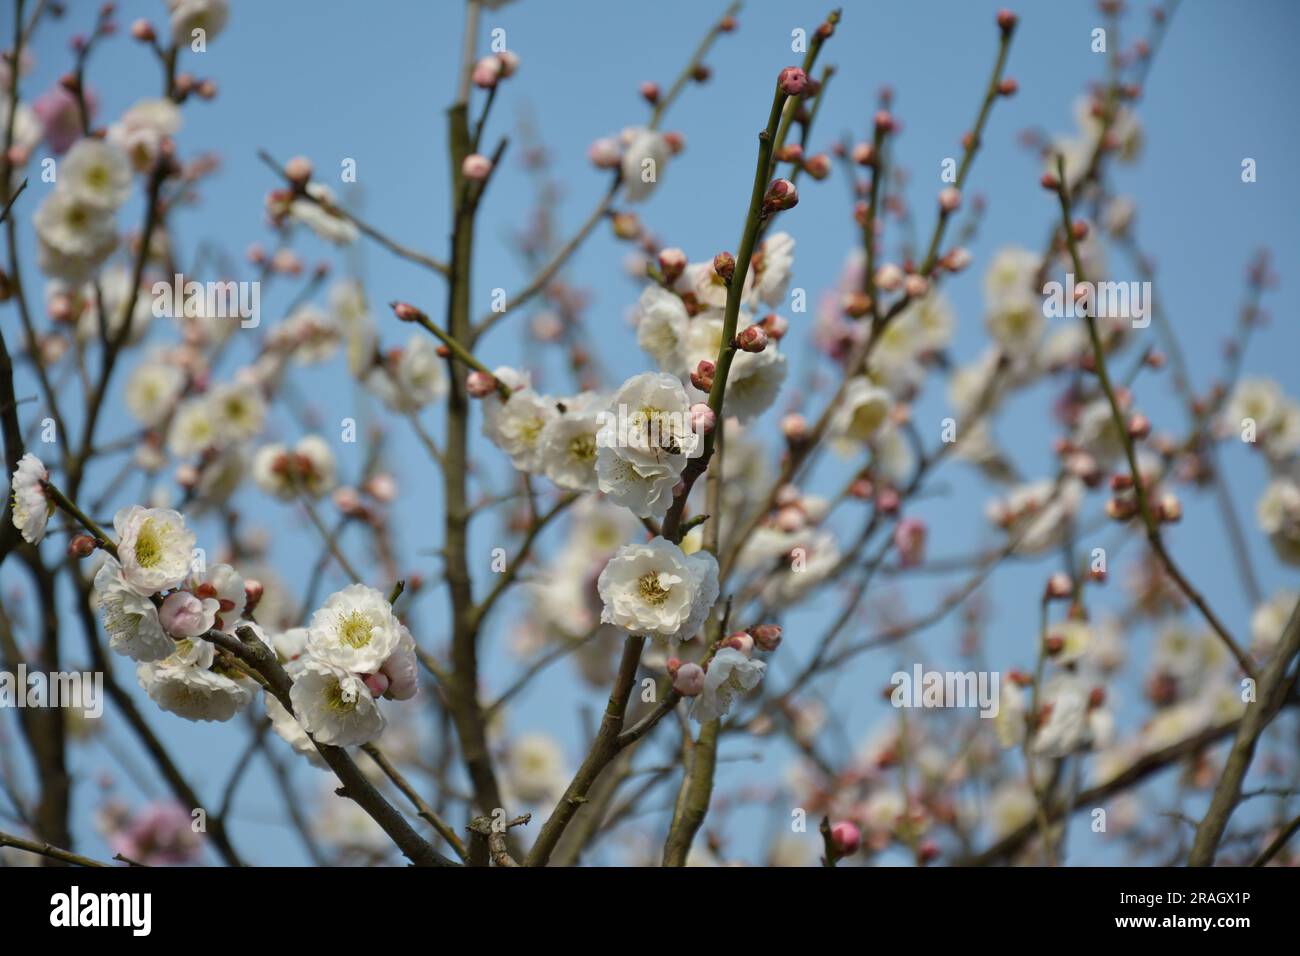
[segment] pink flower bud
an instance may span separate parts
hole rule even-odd
[[[753,353],[763,352],[769,342],[767,334],[761,325],[751,325],[740,332],[735,339],[735,346],[741,350]]]
[[[1073,583],[1068,575],[1062,572],[1057,572],[1050,576],[1047,583],[1045,593],[1049,599],[1062,599],[1070,597],[1073,593]]]
[[[134,21],[131,26],[130,31],[131,36],[138,41],[143,42],[153,42],[156,38],[156,34],[153,27],[148,20],[142,18]]]
[[[495,54],[481,58],[475,65],[471,74],[471,80],[475,86],[485,89],[489,89],[495,86],[501,76],[503,69],[501,60]]]
[[[956,247],[948,252],[944,257],[944,265],[947,270],[955,273],[961,271],[968,267],[972,259],[970,252],[965,247]]]
[[[597,168],[608,169],[618,167],[621,161],[621,152],[616,141],[610,138],[602,138],[593,142],[588,149],[588,157]]]
[[[942,211],[946,213],[951,213],[960,207],[961,203],[961,194],[959,189],[950,186],[942,190],[939,195],[939,204]]]
[[[687,256],[681,248],[672,247],[660,251],[657,258],[661,273],[665,283],[671,283],[681,276],[687,264]]]
[[[705,671],[697,663],[681,663],[673,679],[673,688],[681,695],[685,697],[696,697],[703,691],[706,677]]]
[[[244,581],[245,601],[245,613],[247,614],[252,612],[263,597],[264,591],[264,586],[260,580],[251,578]]]
[[[1173,493],[1166,493],[1161,498],[1158,504],[1158,511],[1159,519],[1164,522],[1178,522],[1182,516],[1182,507],[1178,498]]]
[[[1001,31],[1005,34],[1009,34],[1014,30],[1018,19],[1017,15],[1008,9],[1003,8],[998,11],[996,21]]]
[[[851,855],[857,851],[861,844],[861,833],[859,828],[850,821],[842,821],[833,825],[830,829],[830,840],[835,853],[841,856]]]
[[[735,271],[736,263],[734,256],[729,252],[724,251],[717,254],[713,260],[713,269],[716,274],[725,281],[729,282],[733,276]]]
[[[412,322],[418,321],[424,315],[419,309],[410,303],[402,302],[395,302],[390,305],[396,317],[401,321]]]
[[[858,165],[867,166],[871,165],[875,159],[875,150],[871,143],[861,142],[854,145],[852,149],[851,156],[853,162]]]
[[[886,263],[877,269],[875,277],[875,286],[887,291],[894,291],[901,287],[905,277],[903,271],[896,263]]]
[[[781,423],[781,429],[787,440],[794,441],[801,440],[807,436],[807,421],[803,415],[796,413],[792,413],[782,418]]]
[[[1129,418],[1128,429],[1129,435],[1138,440],[1145,438],[1150,434],[1151,428],[1151,423],[1148,417],[1141,413],[1135,413]]]
[[[470,372],[466,380],[466,389],[469,395],[476,398],[484,398],[497,390],[497,381],[492,374],[476,370]]]
[[[299,186],[305,186],[310,179],[313,171],[313,166],[309,159],[301,156],[297,156],[290,159],[285,166],[285,175],[290,181]]]
[[[722,647],[729,647],[739,651],[747,657],[751,657],[755,646],[754,640],[750,634],[742,631],[732,634],[722,642]]]
[[[473,153],[465,157],[462,164],[462,175],[469,180],[481,182],[487,179],[493,167],[492,161],[487,157],[477,153]]]
[[[778,648],[782,640],[782,627],[774,624],[762,624],[750,629],[750,633],[758,647],[767,652],[773,652]]]
[[[928,281],[922,276],[915,274],[909,274],[904,281],[904,290],[908,296],[915,298],[925,295],[929,287]]]
[[[381,503],[391,503],[397,495],[397,483],[390,473],[379,473],[366,480],[362,487],[364,491]]]
[[[166,632],[173,637],[182,638],[196,637],[204,633],[213,623],[217,602],[211,600],[211,608],[205,607],[207,603],[188,591],[175,591],[165,598],[159,610],[159,621]]]
[[[807,85],[808,79],[804,70],[795,66],[788,66],[779,73],[778,83],[782,91],[788,96],[796,96],[802,93]]]
[[[69,556],[76,558],[83,558],[93,553],[97,549],[97,544],[94,538],[86,534],[77,534],[69,541],[67,549]]]
[[[825,153],[818,153],[810,157],[804,162],[803,167],[806,172],[816,180],[820,181],[825,179],[829,176],[831,169],[831,164],[830,159]]]
[[[691,426],[694,433],[701,436],[706,435],[713,431],[716,425],[716,416],[712,408],[706,403],[701,402],[691,406],[689,411]]]
[[[660,95],[660,89],[658,84],[652,81],[644,81],[639,86],[639,92],[642,98],[652,105],[658,102]]]
[[[518,71],[520,60],[517,54],[509,50],[504,50],[496,54],[501,67],[501,78],[507,78],[512,76]]]
[[[896,525],[893,538],[895,548],[898,554],[900,564],[904,567],[913,567],[919,565],[924,558],[927,530],[925,523],[918,518],[905,518]]]
[[[794,207],[798,202],[798,194],[795,186],[789,179],[777,179],[770,184],[764,199],[764,210],[768,212],[786,210]]]
[[[388,689],[390,683],[388,677],[382,673],[364,675],[363,681],[373,697],[378,698],[382,697]]]
[[[712,389],[713,379],[716,369],[715,363],[711,360],[701,359],[696,368],[691,374],[690,378],[693,385],[701,391],[707,392]]]
[[[874,119],[875,127],[883,133],[889,133],[896,129],[896,122],[890,113],[886,110],[880,110],[875,115]]]
[[[892,488],[887,487],[880,490],[877,497],[876,504],[877,508],[884,514],[891,514],[897,512],[901,503],[900,497],[897,491]]]
[[[1014,96],[1018,91],[1018,81],[1014,78],[1009,77],[1002,80],[998,86],[998,93],[1003,96],[1007,97]]]
[[[776,516],[776,525],[782,532],[793,533],[798,531],[806,525],[806,516],[803,510],[794,504],[779,509]]]
[[[359,494],[356,489],[350,486],[341,486],[332,493],[332,500],[341,513],[348,515],[355,515],[361,512],[362,506]]]

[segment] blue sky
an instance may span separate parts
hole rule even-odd
[[[220,84],[217,101],[186,105],[181,153],[220,150],[224,166],[197,207],[176,216],[175,238],[191,255],[200,239],[220,242],[236,263],[249,241],[269,241],[261,200],[276,183],[255,152],[309,156],[330,185],[343,158],[356,160],[359,191],[343,195],[397,239],[444,258],[449,227],[443,110],[453,96],[461,30],[459,2],[236,3],[227,32],[181,66]],[[1200,387],[1220,368],[1220,343],[1234,328],[1247,260],[1258,247],[1270,247],[1283,285],[1267,302],[1276,319],[1252,341],[1245,367],[1296,390],[1294,363],[1300,339],[1282,298],[1300,273],[1300,193],[1288,164],[1300,151],[1293,50],[1300,9],[1285,1],[1224,4],[1187,0],[1176,15],[1138,110],[1146,138],[1141,161],[1114,174],[1115,189],[1139,199],[1138,238],[1159,263],[1158,289]],[[500,26],[523,67],[500,91],[487,138],[511,132],[520,110],[530,110],[567,192],[556,215],[566,235],[582,221],[607,184],[584,156],[589,142],[645,120],[638,82],[670,83],[721,4],[673,0],[650,4],[522,1],[484,14],[484,32]],[[866,134],[880,85],[890,84],[904,128],[894,154],[913,174],[908,194],[926,236],[943,158],[960,155],[959,138],[972,122],[996,50],[995,2],[847,3],[842,24],[823,55],[838,68],[813,136],[814,150]],[[737,245],[753,167],[754,136],[766,117],[773,76],[799,57],[790,51],[791,29],[816,27],[828,7],[801,2],[751,3],[707,58],[714,77],[687,89],[664,123],[687,139],[652,199],[638,210],[649,228],[696,260]],[[1057,210],[1037,183],[1040,160],[1014,142],[1024,128],[1071,134],[1074,99],[1103,72],[1103,58],[1089,50],[1090,30],[1102,23],[1092,3],[1025,2],[1008,68],[1020,93],[997,103],[967,190],[989,199],[970,269],[945,286],[959,314],[954,358],[966,362],[985,347],[979,280],[993,252],[1006,243],[1039,248]],[[602,359],[616,380],[649,366],[632,344],[623,316],[639,291],[620,269],[626,251],[603,226],[570,264],[567,277],[592,295],[587,321]],[[801,203],[780,222],[798,240],[794,285],[808,289],[810,303],[834,282],[859,233],[847,210],[842,172],[821,183],[801,182]],[[503,238],[523,223],[533,201],[516,142],[480,213],[473,313],[483,313],[492,287],[517,288],[529,276]],[[1227,565],[1221,524],[1207,498],[1169,536],[1186,570],[1236,632],[1246,634],[1250,607]],[[987,592],[994,619],[988,655],[994,667],[1028,666],[1036,624],[1036,595],[1047,565],[1004,568]],[[993,541],[981,512],[989,487],[959,463],[939,474],[945,491],[917,508],[934,528],[931,555],[967,553]],[[244,743],[229,727],[188,724],[156,710],[140,695],[147,713],[202,795],[218,791]],[[440,514],[435,475],[403,428],[394,428],[390,454],[404,491],[403,549],[415,567],[438,542]],[[563,740],[572,766],[581,758],[580,709],[601,701],[559,666],[509,711],[511,730],[546,729]],[[101,121],[158,90],[157,68],[144,50],[123,35],[97,51],[87,75],[101,98]],[[260,760],[240,794],[234,841],[256,862],[302,862],[302,853],[288,829],[264,822],[277,801]],[[883,716],[877,691],[900,662],[887,653],[866,657],[828,684],[827,708],[854,744]],[[441,314],[442,281],[369,245],[334,264],[361,273],[376,304],[401,297]],[[1053,432],[1041,388],[1011,406],[998,432],[1027,475],[1046,474]],[[284,532],[273,551],[289,583],[300,586],[317,544],[292,515],[249,490],[242,501],[247,519]],[[75,753],[77,837],[86,853],[103,852],[91,820],[95,772],[116,759],[93,745]],[[28,91],[45,90],[67,66],[66,39],[82,25],[75,11],[39,33]],[[1266,478],[1259,461],[1235,447],[1224,454],[1239,512],[1253,529],[1254,502]],[[302,379],[302,392],[328,422],[353,408],[338,365]],[[485,644],[485,685],[501,689],[519,665],[506,654],[506,623],[517,606],[501,614]],[[765,812],[729,811],[723,828],[741,855],[764,844],[774,822]],[[486,338],[479,351],[487,365],[526,361],[527,339],[517,317]],[[770,749],[764,762],[726,764],[719,790],[779,780],[788,758]],[[439,594],[418,598],[414,620],[426,647],[441,646],[446,614]],[[1151,380],[1138,396],[1158,425],[1183,426],[1165,381]],[[920,637],[926,661],[957,662],[955,617]],[[1266,593],[1289,580],[1258,534],[1251,545]],[[824,608],[790,616],[785,656],[828,619]],[[929,579],[899,593],[912,612],[926,609],[944,586]],[[26,263],[34,261],[29,212],[48,186],[34,180],[21,212]],[[116,750],[143,766],[144,755],[111,716],[104,723]],[[122,25],[141,15],[161,22],[161,2],[121,2]],[[916,420],[936,422],[946,412],[941,388],[931,387]],[[1108,862],[1110,851],[1077,837],[1074,862]],[[476,530],[475,549],[485,556],[500,532],[488,518]],[[1145,5],[1123,20],[1128,36],[1148,31]],[[331,251],[306,235],[294,243],[311,261]],[[303,766],[295,777],[304,795],[320,787],[319,775]],[[272,321],[289,298],[282,288],[262,302]],[[121,435],[128,421],[115,403],[104,434]],[[812,313],[790,317],[795,341],[807,332]],[[1244,157],[1257,160],[1258,182],[1241,183]],[[479,459],[498,469],[500,455],[480,440]],[[20,575],[7,567],[1,574],[6,599]],[[136,795],[128,772],[115,772],[124,796]],[[281,419],[272,431],[296,439],[296,425]],[[406,334],[388,325],[384,342],[397,345]],[[0,308],[7,336],[14,327],[12,308]],[[95,491],[114,469],[106,466],[89,482]],[[792,673],[792,659],[778,659],[774,674]],[[818,485],[835,486],[844,478],[830,470]],[[1148,642],[1135,639],[1134,656],[1143,660]],[[740,740],[733,757],[756,749]],[[346,472],[348,449],[334,444]]]

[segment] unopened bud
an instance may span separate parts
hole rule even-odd
[[[802,93],[807,85],[808,79],[804,69],[794,66],[788,66],[779,73],[778,83],[782,91],[788,96],[796,96]]]
[[[715,273],[726,282],[729,282],[734,275],[736,264],[734,256],[729,252],[724,251],[717,254],[713,260],[713,268]]]
[[[687,264],[687,257],[683,250],[675,247],[661,250],[658,255],[658,263],[664,282],[670,284],[680,277]]]
[[[87,534],[78,534],[70,539],[67,548],[68,555],[74,558],[83,558],[88,556],[94,552],[97,547],[97,543],[93,537]]]
[[[694,433],[698,435],[706,435],[713,431],[716,424],[716,415],[712,408],[706,403],[700,402],[691,406],[689,410],[691,427]]]
[[[770,184],[764,199],[763,209],[768,212],[786,210],[794,207],[798,202],[798,194],[795,186],[789,179],[777,179]]]
[[[285,176],[298,187],[305,186],[310,179],[314,168],[310,160],[301,156],[295,156],[285,164]]]
[[[466,378],[466,390],[470,396],[477,398],[483,398],[497,390],[498,386],[497,380],[492,374],[478,370],[472,370]]]
[[[487,179],[493,167],[492,161],[487,157],[477,153],[473,153],[466,156],[462,163],[462,175],[468,180],[481,182]]]
[[[764,651],[769,652],[775,651],[779,646],[782,640],[782,629],[780,625],[770,624],[762,624],[750,629],[750,633],[758,647]]]
[[[712,360],[702,359],[690,376],[691,383],[701,391],[707,392],[712,389],[713,379],[716,369],[716,365]]]
[[[761,325],[751,325],[743,330],[735,337],[734,344],[740,350],[752,353],[758,353],[764,351],[768,343],[768,336]]]

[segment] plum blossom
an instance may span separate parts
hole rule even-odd
[[[702,724],[715,720],[729,713],[737,697],[749,692],[762,681],[767,666],[764,662],[751,659],[739,650],[729,647],[722,647],[709,663],[702,692],[693,700],[690,715],[693,719]]]
[[[606,565],[596,583],[604,606],[601,619],[629,633],[661,637],[673,642],[691,639],[701,626],[718,597],[718,565],[712,554],[702,551],[687,555],[676,545],[658,536],[646,544],[625,544]]]
[[[25,453],[20,460],[11,480],[12,518],[14,526],[21,534],[24,540],[31,544],[39,544],[44,536],[48,519],[55,509],[55,505],[47,496],[44,485],[50,476],[42,461],[31,453]]]

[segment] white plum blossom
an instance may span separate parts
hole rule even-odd
[[[653,130],[642,128],[629,131],[625,136],[627,143],[621,163],[624,198],[631,202],[643,201],[652,193],[665,171],[670,154],[670,150],[663,134]]]
[[[378,672],[389,657],[398,650],[402,640],[402,628],[386,598],[377,590],[362,584],[353,584],[329,596],[322,608],[314,613],[310,622],[306,648],[313,658],[355,674],[372,674]]]
[[[160,708],[188,720],[207,722],[226,722],[246,707],[251,700],[254,683],[236,672],[224,673],[216,662],[213,644],[199,639],[178,641],[175,653],[166,659],[155,663],[141,663],[137,669],[137,678],[140,685]]]
[[[680,548],[660,536],[646,543],[623,545],[605,567],[598,579],[597,588],[604,605],[601,620],[629,633],[661,637],[673,642],[691,639],[699,629],[718,598],[718,565],[713,555],[703,550],[687,556]]]
[[[82,281],[112,253],[117,244],[118,238],[112,214],[78,199],[66,190],[55,188],[43,201],[34,215],[34,223],[39,241],[38,260],[40,267],[47,275],[75,283]]]
[[[762,243],[751,264],[751,272],[757,273],[757,281],[753,284],[756,298],[764,304],[775,307],[783,302],[793,269],[795,240],[789,233],[778,231],[767,237]]]
[[[158,154],[163,138],[175,136],[182,124],[182,114],[175,102],[169,98],[152,98],[139,101],[124,113],[118,122],[109,125],[107,140],[124,151],[137,171],[146,171],[151,167]]]
[[[1300,484],[1290,478],[1280,477],[1270,482],[1256,505],[1257,518],[1260,528],[1267,534],[1277,556],[1287,564],[1300,565]]]
[[[602,423],[601,413],[607,401],[606,397],[591,393],[563,400],[564,411],[547,421],[540,438],[542,467],[548,478],[561,488],[576,491],[597,491],[599,486],[597,472],[598,436]]]
[[[598,448],[596,466],[598,487],[613,503],[629,509],[636,517],[663,519],[673,501],[673,490],[679,479],[679,473],[668,466],[641,468],[619,455],[612,446],[604,445]]]
[[[268,691],[263,694],[267,715],[276,734],[292,747],[295,752],[307,758],[310,763],[320,769],[328,769],[328,765],[324,761],[311,738],[298,720],[283,705],[274,695]]]
[[[336,245],[349,245],[358,238],[358,230],[354,223],[343,215],[336,205],[333,192],[321,183],[314,182],[307,184],[306,191],[311,198],[296,198],[289,204],[290,217],[308,227],[320,238]]]
[[[335,667],[317,657],[307,657],[294,664],[290,672],[294,681],[289,693],[299,724],[319,743],[342,747],[363,745],[378,738],[386,727],[385,719],[364,681],[346,670]]]
[[[722,647],[708,664],[703,692],[694,699],[689,716],[702,724],[718,719],[730,712],[736,698],[750,691],[760,683],[767,667],[764,662],[751,659],[734,647]]]
[[[1028,554],[1040,553],[1058,545],[1082,502],[1083,490],[1081,482],[1073,479],[1064,479],[1058,489],[1052,479],[1041,480],[1015,487],[1007,497],[989,502],[986,508],[986,515],[990,521],[1018,540],[1017,551]]]
[[[495,377],[513,391],[505,401],[495,392],[484,399],[483,433],[495,445],[506,453],[517,470],[533,473],[542,470],[542,434],[547,424],[559,414],[554,401],[533,391],[526,376],[508,368],[499,368],[494,373]]]
[[[786,357],[773,345],[769,344],[762,352],[754,353],[739,350],[735,355],[727,380],[723,408],[724,413],[735,416],[742,424],[749,422],[763,413],[775,402],[787,373]]]
[[[690,319],[684,304],[679,296],[657,285],[649,285],[642,293],[634,314],[638,345],[655,360],[661,370],[677,374],[689,371],[684,351]]]
[[[841,400],[831,419],[829,431],[840,448],[852,448],[857,443],[864,443],[872,439],[887,422],[894,402],[888,391],[873,384],[869,379],[860,376],[849,381]]]
[[[168,418],[185,387],[186,378],[184,372],[174,365],[158,360],[150,360],[137,365],[126,384],[125,400],[128,410],[143,426],[154,427],[160,425]]]
[[[388,361],[374,369],[366,378],[366,387],[394,411],[415,412],[446,396],[448,385],[446,360],[438,356],[436,347],[428,335],[421,334],[412,337],[396,356],[390,356]]]
[[[1300,599],[1300,592],[1285,588],[1278,591],[1270,598],[1255,609],[1251,618],[1252,649],[1261,656],[1270,653],[1275,648],[1292,613]]]
[[[66,191],[72,199],[103,212],[112,212],[120,208],[129,196],[132,180],[132,170],[126,155],[119,147],[109,142],[92,138],[84,138],[75,143],[60,163],[58,188]]]
[[[336,482],[336,464],[334,455],[327,442],[319,436],[308,435],[299,440],[291,449],[281,444],[264,445],[253,457],[252,475],[256,484],[266,493],[283,500],[293,500],[303,495],[316,499],[332,490]]]
[[[539,804],[557,799],[568,782],[563,751],[553,737],[541,733],[522,734],[512,742],[505,761],[507,784],[511,792],[526,803]]]
[[[129,587],[123,579],[120,563],[108,557],[96,573],[94,580],[94,600],[99,610],[103,626],[109,637],[110,650],[143,663],[165,660],[175,652],[176,644],[163,630],[156,607],[150,598]]]
[[[118,511],[113,521],[118,537],[118,550],[122,579],[131,588],[141,595],[147,596],[178,586],[190,572],[196,538],[194,532],[186,527],[184,517],[175,510],[146,508],[134,504]]]
[[[48,478],[48,472],[42,461],[31,453],[25,453],[19,461],[18,466],[11,478],[12,518],[14,526],[20,533],[24,540],[31,544],[39,544],[44,537],[48,519],[55,509],[55,504],[48,498],[44,485]]]
[[[206,396],[211,411],[217,445],[224,447],[251,439],[261,432],[265,422],[266,406],[257,388],[246,383],[232,382],[216,386]]]
[[[228,0],[167,0],[173,39],[179,47],[189,47],[194,39],[194,31],[199,30],[203,31],[203,39],[205,44],[216,38],[226,25],[229,15]]]
[[[679,476],[688,457],[696,451],[699,438],[691,428],[690,400],[680,380],[669,374],[648,372],[636,375],[624,382],[611,399],[605,426],[600,437],[601,448],[608,447],[643,473],[656,473],[665,468]]]

